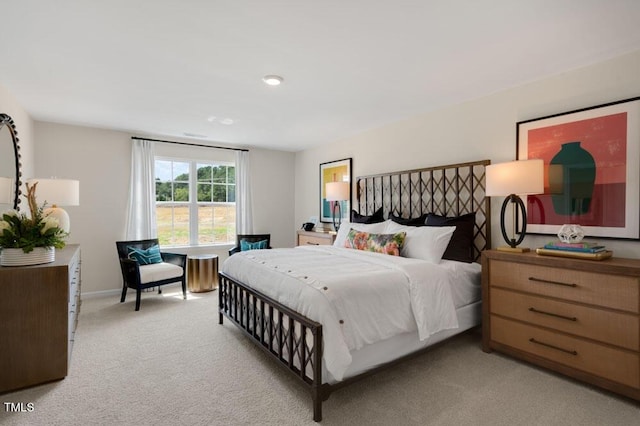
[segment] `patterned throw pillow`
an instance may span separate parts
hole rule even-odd
[[[127,247],[128,251],[128,256],[129,258],[137,261],[140,265],[146,265],[158,263],[162,263],[162,258],[160,252],[159,245],[154,245],[146,249],[142,249],[130,246]]]
[[[243,238],[240,242],[240,247],[241,251],[253,250],[258,249],[267,249],[267,240],[262,240],[255,242],[251,242]]]
[[[406,232],[401,232],[394,234],[378,234],[359,231],[351,229],[348,234],[344,247],[349,248],[397,256],[399,255],[406,236]]]

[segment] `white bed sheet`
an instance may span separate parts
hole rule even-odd
[[[482,314],[482,301],[478,301],[457,308],[456,312],[458,319],[459,327],[456,329],[444,330],[431,336],[427,340],[420,341],[416,332],[405,333],[351,352],[352,362],[343,375],[343,380],[360,374],[389,362],[436,344],[444,340],[481,324]],[[333,384],[339,381],[332,376],[323,365],[323,383]]]
[[[441,260],[440,266],[452,272],[451,290],[455,308],[459,308],[481,300],[481,265],[478,263],[466,263],[457,261],[445,260]]]
[[[433,334],[459,327],[455,307],[468,304],[471,299],[479,300],[479,265],[444,261],[438,266],[422,261],[328,246],[253,251],[238,253],[225,261],[221,269],[231,276],[304,315],[323,324],[324,336],[324,366],[334,380],[341,380],[352,363],[352,352],[401,334],[412,333],[419,335],[418,341],[423,341]],[[356,279],[364,276],[366,271],[366,285]]]

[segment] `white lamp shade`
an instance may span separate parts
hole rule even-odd
[[[544,192],[544,165],[542,159],[531,159],[488,165],[485,170],[486,174],[486,196],[507,196],[513,194],[540,194]]]
[[[13,179],[5,177],[0,177],[0,204],[11,204],[11,198],[13,191]]]
[[[31,186],[36,182],[38,182],[36,190],[36,198],[40,204],[45,202],[50,206],[55,206],[59,205],[64,206],[79,206],[79,180],[57,179],[45,179],[35,178],[28,181]]]
[[[338,201],[349,200],[350,188],[350,182],[331,182],[326,184],[326,201]]]

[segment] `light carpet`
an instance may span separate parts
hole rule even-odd
[[[13,413],[0,406],[0,424],[7,425],[313,425],[310,395],[297,381],[258,349],[233,324],[218,325],[217,292],[193,294],[184,302],[176,288],[167,287],[162,295],[144,293],[140,312],[134,312],[134,298],[131,291],[125,304],[120,304],[118,295],[83,300],[69,374],[65,380],[0,395],[0,402],[33,403],[33,411]],[[423,355],[337,391],[323,405],[323,425],[635,425],[640,424],[640,405],[635,402],[495,353],[488,354],[481,352],[480,331],[456,337]]]

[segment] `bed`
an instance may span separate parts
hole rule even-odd
[[[313,403],[313,420],[322,420],[322,403],[336,389],[417,355],[452,336],[479,325],[481,314],[479,257],[482,250],[490,247],[490,205],[485,193],[484,175],[488,160],[473,162],[360,177],[356,178],[356,200],[354,205],[358,218],[376,223],[343,223],[333,246],[307,246],[288,249],[254,250],[237,254],[224,261],[219,274],[219,324],[226,317],[283,367],[298,378],[310,391]],[[402,235],[402,257],[344,248],[344,242],[354,235],[352,228],[366,235]],[[468,250],[460,259],[453,248],[459,218],[471,219]],[[413,226],[418,222],[424,222],[427,215],[436,220],[432,226]]]

